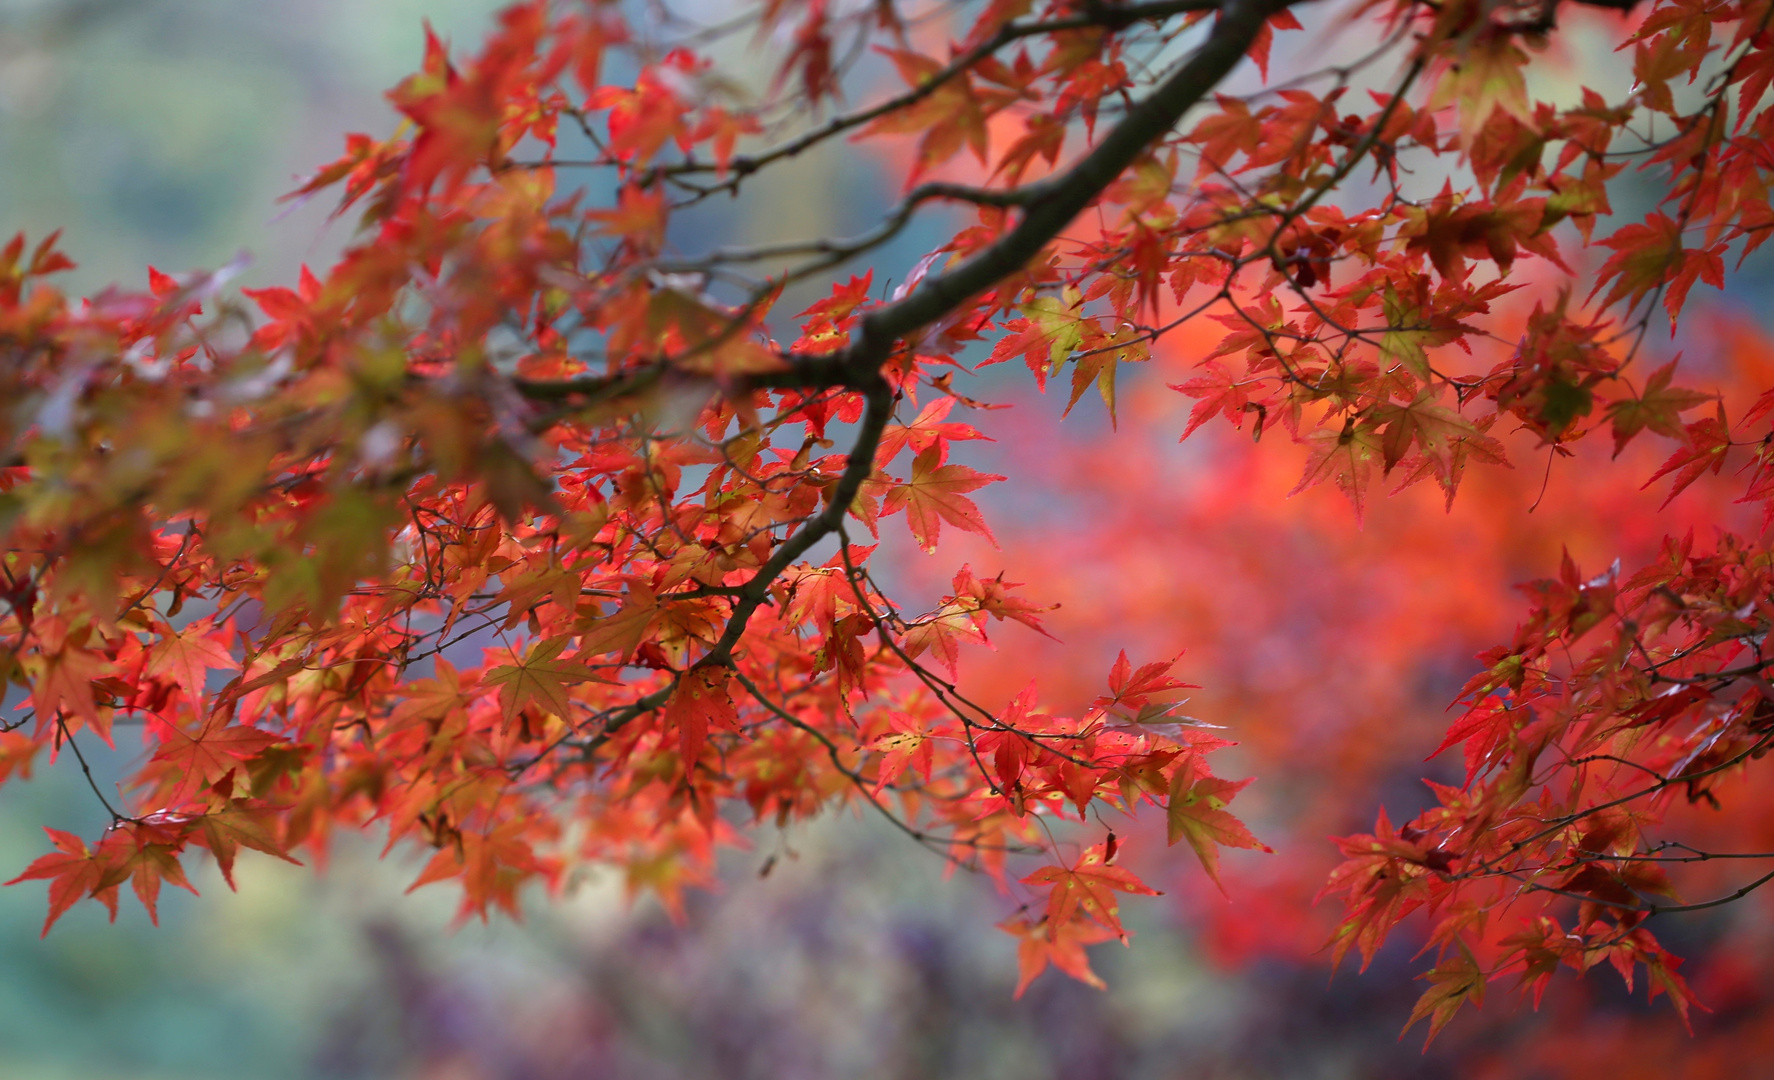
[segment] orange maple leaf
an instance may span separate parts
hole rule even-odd
[[[1088,847],[1072,866],[1044,866],[1021,880],[1024,885],[1051,885],[1047,910],[1047,919],[1055,925],[1067,924],[1082,913],[1121,937],[1123,931],[1118,916],[1117,892],[1141,895],[1162,895],[1150,888],[1131,872],[1120,866],[1109,865],[1106,843]]]
[[[1017,918],[1000,924],[999,928],[1019,938],[1018,947],[1019,977],[1015,997],[1020,998],[1033,980],[1051,964],[1060,971],[1096,989],[1106,989],[1106,984],[1091,968],[1083,946],[1114,939],[1117,935],[1107,928],[1088,921],[1076,921],[1055,925],[1050,919],[1033,920]]]
[[[73,834],[46,827],[46,831],[58,851],[38,857],[18,876],[4,883],[9,886],[28,880],[49,879],[49,911],[41,933],[45,937],[58,919],[76,902],[89,896],[98,899],[107,906],[114,921],[116,915],[118,886],[128,877],[128,871],[90,850],[84,840]]]
[[[208,670],[239,670],[240,664],[229,652],[224,643],[215,638],[211,620],[204,618],[196,621],[175,632],[170,626],[162,628],[163,637],[146,649],[149,658],[145,670],[148,675],[166,677],[177,684],[194,703],[203,699]]]
[[[167,764],[180,778],[169,799],[175,804],[199,789],[217,782],[263,750],[284,740],[277,735],[252,726],[229,723],[227,710],[215,710],[205,718],[194,734],[172,723],[157,724],[162,742],[151,760]]]
[[[934,552],[943,520],[959,528],[984,535],[997,544],[976,505],[963,494],[992,482],[1005,480],[1003,476],[984,474],[962,465],[940,463],[939,449],[933,445],[915,458],[911,480],[888,489],[880,513],[889,515],[905,508],[909,526],[919,545],[928,553]]]
[[[664,713],[667,726],[676,729],[679,736],[680,750],[686,771],[698,760],[711,726],[731,731],[738,730],[738,718],[728,687],[730,674],[726,668],[704,667],[687,672],[681,677]]]
[[[572,705],[568,692],[568,684],[592,681],[608,683],[615,681],[579,660],[556,659],[570,641],[565,636],[534,642],[521,662],[493,667],[483,678],[484,684],[498,686],[503,716],[508,722],[517,716],[526,705],[533,703],[555,716],[566,717],[571,715]]]

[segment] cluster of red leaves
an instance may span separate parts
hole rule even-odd
[[[476,57],[459,63],[431,38],[422,70],[390,94],[408,123],[389,140],[357,136],[296,195],[338,188],[364,232],[326,274],[248,294],[262,317],[247,317],[210,276],[151,275],[150,295],[108,293],[75,307],[38,279],[67,265],[50,244],[0,257],[0,443],[4,670],[31,698],[5,735],[3,770],[138,719],[157,745],[97,846],[66,836],[25,874],[52,880],[52,920],[81,896],[111,903],[126,878],[149,905],[188,847],[322,853],[332,828],[370,826],[436,850],[417,883],[459,880],[466,914],[516,908],[519,889],[579,863],[612,864],[674,909],[746,817],[788,823],[848,803],[872,805],[918,841],[986,870],[1018,898],[1024,985],[1048,964],[1092,981],[1083,946],[1124,935],[1115,894],[1152,891],[1119,864],[1116,837],[1078,847],[1049,824],[1153,803],[1217,881],[1219,847],[1262,847],[1225,807],[1243,785],[1212,776],[1204,755],[1227,744],[1180,715],[1171,664],[1114,664],[1106,693],[1068,717],[1042,712],[1034,690],[985,705],[959,688],[960,648],[1003,619],[1040,632],[1042,605],[963,567],[927,614],[907,615],[882,589],[853,533],[900,513],[926,553],[951,530],[991,537],[972,492],[999,479],[949,458],[977,429],[950,419],[963,350],[1005,329],[986,363],[1022,359],[1040,383],[1072,364],[1070,409],[1094,384],[1114,417],[1118,367],[1195,315],[1229,331],[1178,390],[1196,401],[1184,435],[1217,417],[1285,431],[1309,451],[1299,490],[1330,479],[1360,509],[1376,473],[1437,482],[1451,502],[1471,463],[1504,463],[1497,425],[1528,431],[1551,453],[1604,428],[1620,450],[1646,429],[1674,440],[1677,486],[1717,469],[1761,412],[1683,422],[1707,397],[1628,370],[1659,298],[1673,320],[1695,280],[1721,284],[1724,253],[1759,245],[1768,227],[1768,3],[1656,3],[1628,34],[1638,82],[1626,101],[1529,102],[1521,47],[1553,30],[1552,4],[1376,2],[1356,14],[1402,59],[1399,78],[1358,105],[1349,68],[1242,98],[1221,93],[1193,124],[1151,123],[1152,110],[1202,98],[1243,55],[1265,69],[1274,31],[1298,26],[1284,0],[1131,4],[992,2],[940,57],[885,5],[841,16],[819,0],[765,4],[759,33],[786,27],[794,45],[774,102],[741,102],[695,51],[635,44],[632,83],[604,84],[605,55],[633,38],[611,6],[512,5]],[[1762,750],[1763,547],[1731,539],[1705,557],[1679,544],[1655,571],[1539,586],[1532,620],[1468,690],[1469,783],[1419,822],[1345,842],[1351,861],[1332,881],[1352,907],[1337,947],[1371,951],[1413,907],[1436,909],[1443,957],[1419,1011],[1437,1028],[1501,969],[1611,961],[1687,1001],[1675,963],[1642,925],[1662,885],[1645,828],[1677,787],[1700,799]],[[886,143],[913,135],[905,199],[878,231],[853,240],[679,255],[673,216],[845,132]],[[1614,231],[1588,299],[1561,290],[1512,335],[1498,314],[1530,257],[1563,269],[1556,229],[1594,230],[1624,143],[1673,178],[1665,211]],[[979,214],[882,301],[867,274],[838,285],[779,340],[770,319],[782,289],[886,243],[932,198],[975,204]],[[833,40],[883,35],[903,92],[750,154],[738,143],[839,95]],[[1489,931],[1522,899],[1581,902],[1576,930]],[[1152,61],[1195,26],[1208,32],[1195,57],[1151,88]],[[614,178],[606,203],[556,185],[568,166]],[[1328,198],[1372,162],[1372,205],[1340,210]],[[555,159],[562,121],[594,151],[592,162]],[[1613,638],[1589,660],[1560,651],[1605,624]],[[1676,133],[1638,151],[1635,123],[1650,114]],[[1670,84],[1711,74],[1699,105],[1678,104]],[[920,178],[962,174],[971,149],[986,187]],[[1476,181],[1416,191],[1462,161]],[[786,271],[750,281],[744,266],[803,257]],[[1148,94],[1109,122],[1102,105]]]
[[[1432,913],[1430,944],[1440,957],[1412,1019],[1428,1018],[1432,1039],[1464,1002],[1480,1002],[1487,980],[1513,974],[1538,997],[1555,970],[1611,964],[1631,987],[1635,968],[1686,1017],[1695,997],[1646,922],[1652,916],[1709,908],[1745,896],[1770,877],[1757,872],[1722,895],[1685,901],[1671,873],[1769,857],[1764,851],[1704,849],[1682,804],[1719,802],[1769,746],[1762,640],[1768,625],[1769,552],[1765,538],[1723,532],[1702,551],[1691,532],[1641,571],[1584,576],[1567,556],[1559,578],[1523,586],[1532,607],[1511,642],[1480,655],[1485,668],[1460,693],[1465,710],[1436,752],[1463,746],[1467,780],[1460,786],[1433,785],[1440,805],[1396,830],[1382,813],[1373,833],[1340,841],[1345,858],[1325,888],[1346,898],[1349,913],[1333,939],[1337,959],[1353,946],[1366,962],[1401,918],[1420,907]],[[1571,301],[1536,309],[1513,356],[1484,375],[1446,380],[1463,401],[1483,396],[1554,450],[1593,431],[1611,431],[1615,454],[1646,429],[1675,440],[1676,450],[1645,485],[1673,475],[1669,499],[1749,447],[1747,503],[1765,502],[1766,397],[1732,402],[1673,386],[1674,363],[1647,374],[1639,391],[1622,377],[1660,297],[1673,325],[1695,280],[1722,286],[1724,253],[1753,251],[1767,236],[1765,145],[1774,110],[1764,108],[1768,7],[1724,4],[1658,6],[1627,37],[1638,81],[1632,99],[1610,105],[1590,90],[1577,110],[1507,106],[1508,91],[1488,118],[1464,124],[1468,157],[1499,213],[1527,213],[1523,191],[1545,191],[1531,202],[1544,227],[1569,214],[1587,239],[1593,222],[1579,214],[1606,209],[1604,181],[1624,166],[1605,152],[1636,116],[1660,114],[1674,131],[1640,155],[1673,174],[1665,207],[1597,242],[1613,251],[1595,274],[1593,291],[1637,316],[1626,324],[1570,317]],[[1679,108],[1668,82],[1711,75],[1699,104]],[[1492,224],[1461,237],[1506,267]],[[1396,425],[1375,423],[1373,453],[1390,470],[1400,457],[1382,443]],[[1717,872],[1689,872],[1690,887],[1725,889]],[[1742,805],[1744,829],[1729,841],[1755,840],[1757,814]],[[1445,276],[1454,250],[1423,242]],[[1340,443],[1355,446],[1364,427],[1353,411]],[[1558,166],[1542,172],[1542,152],[1561,139]],[[1681,413],[1710,402],[1715,414],[1684,423]],[[1434,469],[1446,482],[1452,457]]]
[[[342,206],[361,205],[364,234],[326,274],[246,294],[262,314],[245,342],[227,335],[243,314],[211,278],[153,276],[153,292],[72,304],[36,279],[69,265],[46,243],[28,263],[10,250],[3,319],[6,442],[4,670],[31,694],[6,735],[8,769],[138,721],[153,747],[96,845],[65,835],[22,876],[51,881],[50,922],[86,896],[111,905],[126,879],[151,911],[162,880],[186,886],[180,856],[205,846],[229,874],[237,848],[322,857],[332,829],[375,825],[436,852],[415,883],[458,880],[466,915],[516,907],[526,882],[559,883],[570,864],[612,864],[675,911],[744,818],[785,823],[849,803],[872,804],[925,844],[990,872],[1037,913],[1017,921],[1029,976],[1047,962],[1092,979],[1078,942],[1124,936],[1111,893],[1151,893],[1101,844],[1074,858],[1047,823],[1156,802],[1212,868],[1216,844],[1257,845],[1222,807],[1238,787],[1212,778],[1202,758],[1223,741],[1165,718],[1182,687],[1161,663],[1111,671],[1108,693],[1075,717],[1041,712],[1032,692],[999,709],[973,704],[952,682],[962,650],[1002,619],[1039,631],[1041,607],[964,568],[928,615],[901,615],[869,576],[870,554],[839,525],[839,554],[808,562],[795,538],[830,509],[852,455],[820,451],[864,421],[864,393],[767,379],[845,343],[871,300],[866,276],[805,311],[801,336],[782,348],[764,331],[767,302],[734,309],[655,269],[672,207],[653,167],[668,147],[708,154],[711,174],[729,176],[735,139],[758,123],[694,92],[707,64],[680,50],[621,87],[598,83],[600,53],[628,37],[611,10],[552,19],[543,3],[514,6],[475,60],[460,65],[432,38],[423,70],[390,95],[410,125],[389,141],[361,137],[296,194],[343,187]],[[832,517],[868,531],[902,510],[915,542],[934,552],[943,527],[990,535],[968,493],[998,478],[949,460],[951,444],[982,436],[947,416],[958,399],[919,388],[949,357],[905,349],[893,356],[888,378],[904,413],[879,428],[861,484]],[[607,207],[558,197],[548,160],[563,116],[591,135],[622,182]],[[1046,854],[1055,863],[1007,878],[1010,857]]]
[[[1512,974],[1538,998],[1561,965],[1581,972],[1606,961],[1631,984],[1641,964],[1654,996],[1666,991],[1685,1020],[1694,998],[1671,956],[1645,924],[1653,916],[1710,908],[1744,897],[1771,878],[1761,870],[1740,878],[1734,869],[1770,858],[1760,800],[1744,787],[1748,771],[1774,746],[1763,639],[1770,624],[1774,558],[1765,541],[1723,532],[1704,550],[1690,533],[1629,577],[1616,568],[1585,578],[1567,556],[1559,578],[1525,585],[1532,609],[1512,640],[1480,655],[1487,667],[1468,682],[1460,698],[1466,708],[1436,752],[1463,749],[1466,781],[1462,786],[1432,785],[1440,804],[1396,830],[1383,813],[1373,833],[1340,841],[1346,860],[1333,874],[1326,891],[1347,895],[1349,911],[1334,940],[1337,957],[1353,947],[1367,961],[1403,916],[1420,907],[1429,910],[1441,959],[1418,1015],[1432,1015],[1432,1035],[1465,1000],[1479,1001],[1487,979]],[[1734,829],[1695,821],[1701,807],[1727,806],[1736,814]]]

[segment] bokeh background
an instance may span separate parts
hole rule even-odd
[[[158,929],[130,902],[113,926],[95,904],[78,907],[43,941],[41,887],[0,889],[0,1075],[11,1080],[770,1078],[1412,1077],[1602,1075],[1607,1048],[1638,1032],[1638,1063],[1699,1057],[1743,1035],[1765,993],[1717,961],[1697,970],[1718,1007],[1692,1043],[1608,977],[1560,981],[1539,1014],[1500,993],[1427,1052],[1397,1034],[1418,992],[1406,932],[1366,972],[1335,975],[1314,952],[1333,914],[1307,905],[1334,853],[1326,836],[1365,828],[1382,803],[1400,820],[1425,803],[1417,777],[1454,778],[1447,763],[1422,763],[1475,650],[1509,633],[1517,610],[1506,586],[1551,571],[1561,543],[1592,567],[1642,554],[1670,524],[1635,487],[1646,466],[1560,465],[1536,514],[1515,477],[1479,477],[1451,515],[1425,490],[1376,507],[1363,529],[1328,488],[1283,501],[1300,464],[1293,451],[1210,434],[1176,446],[1186,402],[1163,391],[1212,340],[1185,334],[1147,371],[1124,382],[1120,431],[1085,406],[1055,430],[1062,401],[1035,397],[1024,376],[998,369],[967,392],[1016,406],[998,444],[969,446],[970,462],[1013,479],[980,495],[1004,547],[956,548],[1065,605],[1049,621],[1072,652],[1008,630],[977,676],[995,693],[1034,668],[1052,672],[1055,696],[1087,697],[1118,647],[1144,658],[1190,649],[1186,674],[1207,685],[1199,709],[1244,742],[1218,768],[1263,777],[1239,805],[1279,854],[1230,858],[1227,901],[1144,825],[1142,874],[1170,895],[1128,906],[1135,947],[1092,950],[1106,993],[1049,974],[1016,1000],[1014,941],[991,928],[1013,905],[872,822],[849,818],[752,833],[753,848],[729,855],[721,892],[693,897],[684,926],[592,872],[558,898],[532,897],[526,923],[454,924],[455,897],[440,887],[402,895],[418,866],[405,852],[382,859],[375,837],[343,839],[322,871],[243,859],[236,894],[208,867],[193,876],[203,897],[166,896]],[[76,294],[252,254],[246,285],[288,282],[302,262],[324,263],[351,235],[320,203],[288,209],[275,201],[355,130],[384,133],[396,122],[381,93],[420,61],[423,19],[461,47],[473,47],[496,5],[485,0],[0,0],[0,235],[61,229],[80,267],[63,285]],[[842,145],[690,223],[686,243],[848,231],[869,224],[886,198],[879,161]],[[106,821],[70,759],[0,789],[0,872],[10,876],[43,850],[41,824],[92,834]],[[1703,371],[1757,365],[1754,312],[1769,296],[1767,268],[1756,262],[1709,311],[1691,361]],[[1671,942],[1697,948],[1762,916],[1746,905],[1683,925]],[[935,216],[878,258],[879,274],[904,273],[945,227]],[[1579,35],[1564,79],[1625,77]],[[903,562],[901,586],[939,596],[945,559]],[[128,733],[95,767],[106,784],[137,749]],[[1616,209],[1635,217],[1658,196],[1650,181],[1624,191]],[[759,87],[770,77],[742,40],[730,56]],[[1717,512],[1723,498],[1700,494],[1695,512]]]

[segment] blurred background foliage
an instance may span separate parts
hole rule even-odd
[[[195,878],[203,897],[168,896],[158,930],[131,904],[111,927],[96,904],[78,906],[48,940],[38,940],[45,900],[37,886],[0,890],[0,1073],[10,1080],[203,1080],[389,1077],[431,1080],[578,1080],[582,1078],[747,1078],[1438,1077],[1463,1072],[1528,1075],[1502,1055],[1541,1032],[1582,1028],[1595,1039],[1640,1020],[1642,1008],[1601,979],[1562,981],[1539,1015],[1502,1000],[1458,1024],[1426,1055],[1396,1034],[1415,997],[1408,939],[1392,943],[1367,974],[1336,976],[1292,946],[1298,929],[1276,925],[1277,945],[1234,940],[1297,899],[1297,887],[1266,898],[1259,869],[1233,888],[1241,924],[1180,857],[1147,877],[1182,897],[1129,906],[1137,946],[1093,950],[1106,994],[1049,974],[1016,1001],[1014,941],[990,928],[1008,908],[982,880],[944,879],[940,862],[873,823],[844,818],[785,834],[759,830],[752,850],[729,856],[723,892],[693,897],[681,927],[649,900],[628,906],[617,881],[591,876],[554,903],[533,897],[530,922],[452,927],[455,897],[440,888],[403,896],[417,864],[399,854],[383,862],[373,837],[343,837],[323,875],[262,859],[242,861],[236,895],[210,869]],[[216,267],[248,249],[247,285],[289,281],[302,262],[324,263],[350,235],[320,203],[287,210],[275,202],[296,176],[335,156],[344,131],[387,132],[395,118],[380,94],[419,63],[424,19],[463,48],[477,41],[495,3],[472,0],[0,0],[0,234],[61,229],[81,267],[62,284],[75,294],[145,281],[145,268]],[[1314,820],[1307,877],[1331,854],[1323,835],[1365,827],[1381,800],[1402,820],[1421,801],[1418,756],[1438,738],[1444,705],[1486,631],[1449,631],[1443,668],[1418,671],[1386,707],[1358,700],[1347,683],[1307,696],[1335,655],[1314,668],[1284,621],[1252,643],[1247,697],[1294,695],[1282,728],[1252,730],[1246,765],[1274,781],[1246,796],[1280,822],[1311,804],[1334,758],[1337,717],[1388,707],[1418,717],[1391,758],[1351,766],[1379,776],[1340,820]],[[697,242],[850,231],[871,223],[885,170],[840,145],[691,224]],[[71,759],[0,791],[0,871],[10,875],[43,850],[42,823],[95,836],[105,819]],[[1053,471],[1106,432],[1106,417],[1081,410],[1061,433],[977,449],[992,471]],[[1151,614],[1110,606],[1072,612],[1092,642],[1091,619],[1116,621],[1158,653],[1214,630],[1213,614],[1180,599]],[[1058,512],[1051,491],[1008,484],[982,499],[1007,544],[1099,516]],[[1136,449],[1185,496],[1208,440],[1174,447],[1181,411]],[[1271,532],[1298,586],[1327,555],[1300,529]],[[878,275],[905,271],[942,231],[936,218],[877,259]],[[1051,419],[1062,402],[1035,400],[1024,379],[993,375],[988,390]],[[1544,572],[1545,543],[1522,543],[1497,558],[1516,579]],[[126,731],[114,756],[93,761],[101,785],[135,749]],[[1295,619],[1338,608],[1340,597],[1307,597]],[[1765,294],[1765,270],[1738,280],[1744,299]],[[1639,185],[1617,207],[1654,202],[1654,186]],[[1702,946],[1713,925],[1698,919],[1688,933]],[[1085,597],[1096,565],[1076,567]]]

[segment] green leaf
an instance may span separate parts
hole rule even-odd
[[[1058,370],[1070,355],[1101,335],[1097,320],[1082,315],[1082,298],[1075,289],[1067,289],[1064,297],[1040,296],[1020,308],[1024,317],[1009,324],[1012,333],[997,344],[987,363],[997,363],[1022,356],[1044,390],[1047,375]]]
[[[1406,1032],[1420,1020],[1427,1018],[1431,1021],[1425,1049],[1465,1003],[1482,1004],[1486,976],[1463,943],[1454,956],[1445,960],[1421,977],[1429,982],[1430,986],[1419,999],[1405,1027]]]

